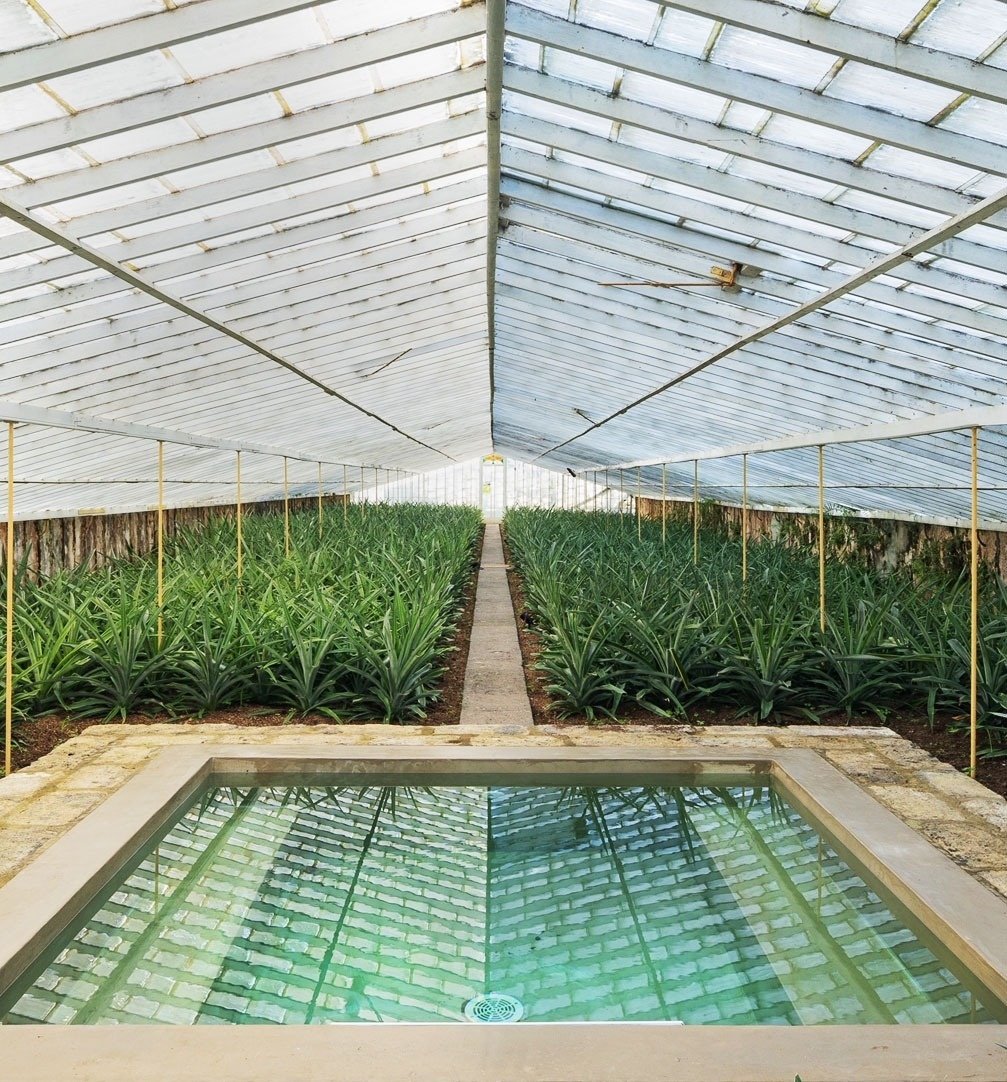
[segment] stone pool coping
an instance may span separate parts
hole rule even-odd
[[[221,1082],[275,1077],[278,1049],[298,1050],[299,1077],[331,1077],[334,1062],[340,1077],[498,1079],[503,1064],[511,1077],[561,1079],[618,1078],[787,1079],[798,1073],[817,1080],[971,1079],[998,1082],[1007,1076],[1007,1026],[828,1027],[671,1027],[653,1024],[523,1024],[502,1034],[493,1028],[439,1023],[432,1027],[397,1024],[323,1027],[324,1037],[305,1027],[232,1029],[230,1041],[213,1027],[5,1027],[0,1034],[0,1054],[19,1080],[68,1078],[109,1082],[135,1077],[158,1062],[158,1078],[193,1077],[210,1069]],[[98,872],[165,819],[164,809],[182,803],[214,768],[254,772],[280,762],[291,771],[334,768],[448,771],[463,769],[566,769],[642,771],[655,766],[771,770],[795,798],[819,818],[1002,997],[1007,991],[1007,906],[852,781],[810,748],[781,748],[772,742],[808,735],[794,730],[734,732],[639,733],[627,746],[624,733],[545,733],[472,734],[438,729],[441,739],[401,739],[409,734],[383,729],[381,741],[325,739],[312,727],[296,741],[266,739],[229,746],[204,738],[166,752],[0,893],[0,969],[10,976],[38,946],[39,926],[91,892]],[[854,762],[853,749],[834,744],[825,755],[872,774],[877,788],[885,759]],[[861,743],[863,730],[841,729],[838,733]],[[164,1065],[155,1048],[170,1048],[171,1067]],[[965,789],[963,801],[986,799]],[[349,1065],[359,1055],[359,1075]],[[542,745],[531,734],[552,737]]]

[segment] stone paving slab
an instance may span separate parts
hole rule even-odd
[[[256,746],[297,743],[369,746],[412,746],[663,747],[676,749],[801,747],[816,750],[990,889],[1007,898],[1007,801],[885,728],[814,726],[775,727],[713,726],[586,728],[547,725],[532,727],[508,719],[498,726],[285,725],[255,728],[216,724],[94,725],[24,770],[0,781],[0,884],[6,881],[166,747],[180,744],[241,743]]]

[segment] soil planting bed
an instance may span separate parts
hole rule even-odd
[[[678,727],[682,725],[752,725],[754,719],[749,715],[738,715],[733,708],[694,707],[681,721],[659,717],[639,707],[620,710],[619,721],[591,720],[584,716],[561,717],[545,687],[545,676],[536,666],[540,650],[538,636],[526,607],[520,578],[513,568],[505,536],[504,547],[510,593],[515,610],[524,671],[535,723],[573,727],[588,726],[604,731],[618,730],[621,724],[649,725],[658,729]],[[969,763],[969,738],[966,719],[938,715],[932,728],[924,715],[893,712],[883,721],[873,714],[848,716],[844,714],[823,715],[818,719],[822,725],[884,726],[913,742],[936,758],[961,770],[967,770]],[[976,779],[996,793],[1007,798],[1007,757],[995,759],[979,759]],[[788,718],[772,718],[772,725],[786,724]],[[808,724],[807,717],[793,718],[795,723]]]
[[[426,718],[411,719],[405,723],[436,726],[457,725],[460,717],[462,693],[474,615],[478,564],[478,554],[481,550],[481,535],[475,552],[473,577],[466,587],[457,631],[451,650],[446,659],[446,670],[442,678],[439,699],[428,708]],[[137,713],[127,717],[128,724],[155,724],[174,723],[181,726],[215,724],[249,727],[278,726],[295,722],[300,725],[332,725],[333,719],[320,715],[294,717],[270,707],[248,705],[214,712],[200,718],[190,716],[174,717],[165,713]],[[12,756],[15,771],[27,766],[96,722],[95,718],[76,719],[63,715],[49,715],[14,724],[15,745]],[[376,724],[376,720],[359,719],[346,724]]]

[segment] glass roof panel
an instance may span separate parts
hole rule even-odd
[[[508,36],[505,39],[504,51],[505,61],[509,64],[539,70],[541,66],[542,52],[542,47],[533,42]]]
[[[380,3],[375,3],[371,0],[331,0],[331,2],[319,4],[316,10],[320,22],[328,27],[332,39],[339,39],[423,17],[440,12],[456,10],[461,6],[461,0],[384,0]]]
[[[64,149],[34,156],[14,162],[12,167],[29,180],[35,180],[81,169],[86,163],[86,159],[72,149]]]
[[[976,138],[996,142],[998,133],[1007,132],[1007,105],[974,97],[963,103],[941,122],[940,127]]]
[[[728,102],[722,97],[639,73],[627,72],[621,84],[620,92],[623,97],[661,107],[674,112],[704,120],[715,121],[719,120]]]
[[[128,58],[52,79],[47,85],[58,99],[68,104],[75,112],[183,84],[184,79],[177,69],[162,53],[148,53],[141,56]]]
[[[714,148],[695,143],[690,143],[651,131],[623,125],[619,132],[619,142],[670,158],[702,165],[715,169],[721,169],[731,160],[730,156]]]
[[[548,102],[505,91],[503,97],[504,110],[519,113],[560,124],[567,124],[577,130],[608,137],[612,126],[611,121],[601,117]]]
[[[107,162],[182,143],[197,141],[200,132],[192,122],[180,118],[145,126],[122,133],[91,140],[79,146],[88,157],[100,162]],[[213,114],[209,109],[206,114]]]
[[[0,132],[7,132],[24,128],[49,120],[65,117],[67,112],[53,97],[36,84],[0,92]]]
[[[100,5],[87,0],[45,0],[42,6],[47,14],[58,26],[65,35],[72,35],[147,15],[163,12],[165,8],[161,0],[101,0]]]
[[[832,18],[881,32],[896,37],[912,24],[928,5],[922,0],[885,0],[884,4],[876,0],[840,0],[833,8]]]
[[[290,55],[325,44],[329,39],[311,10],[304,10],[239,28],[176,44],[171,47],[171,56],[192,80],[282,56]]]
[[[808,48],[780,39],[732,26],[725,26],[716,43],[711,59],[728,67],[765,76],[777,80],[813,90],[828,74],[837,58],[825,52]]]
[[[910,39],[914,44],[961,55],[974,59],[984,54],[990,47],[1007,34],[1007,6],[999,0],[943,0],[915,32]]]
[[[372,70],[367,68],[359,68],[303,83],[285,87],[282,92],[282,99],[292,111],[299,112],[327,104],[345,101],[370,94],[376,89]]]
[[[732,102],[723,117],[723,123],[725,127],[754,133],[760,131],[770,118],[772,114],[765,109],[737,102]]]
[[[215,107],[190,115],[187,119],[197,132],[204,136],[250,126],[274,119],[280,119],[285,113],[283,104],[276,94],[266,94],[232,103]],[[296,112],[297,107],[288,101],[288,96],[295,96],[301,87],[284,89],[283,97]]]
[[[617,67],[561,50],[546,48],[543,67],[546,73],[560,78],[569,80],[601,90],[607,93],[611,93],[622,71]]]
[[[669,8],[665,10],[654,42],[657,46],[695,57],[704,56],[719,24],[713,20],[688,12],[677,11]]]
[[[927,121],[939,114],[959,96],[956,91],[917,79],[856,62],[848,62],[824,90],[824,95],[922,121]]]
[[[870,140],[818,124],[775,113],[760,132],[765,138],[791,146],[810,150],[848,160],[858,159],[872,144]]]
[[[940,159],[931,157],[900,148],[881,144],[865,159],[864,167],[870,170],[923,181],[951,189],[960,189],[975,179],[977,171]]]
[[[0,55],[41,44],[54,39],[58,36],[54,29],[46,25],[42,18],[26,4],[18,2],[12,3],[8,1],[0,6]]]
[[[642,4],[637,0],[581,0],[577,8],[577,16],[579,22],[638,40],[647,41],[660,15],[660,9],[646,3]]]

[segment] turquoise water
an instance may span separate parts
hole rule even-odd
[[[736,780],[608,786],[453,785],[353,785],[219,786],[203,794],[0,1005],[3,1023],[331,1023],[345,1021],[458,1021],[467,1002],[485,991],[520,999],[527,1021],[675,1020],[690,1024],[958,1023],[1005,1020],[1004,1007],[902,917],[776,791]]]

